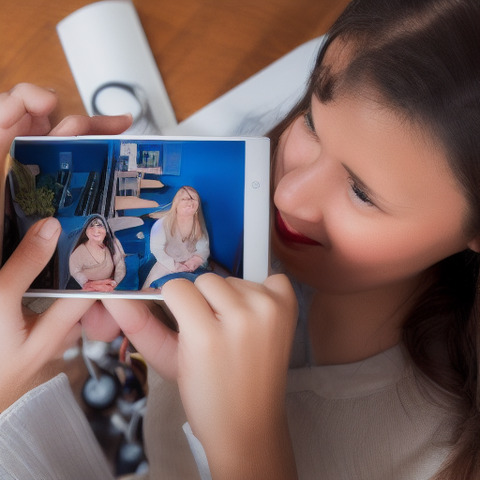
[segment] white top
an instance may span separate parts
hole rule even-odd
[[[77,404],[69,386],[68,380],[64,373],[30,391],[0,415],[0,480],[36,480],[40,479],[59,480],[82,480],[91,479],[108,480],[113,478],[99,445],[83,413]]]
[[[161,218],[153,224],[150,235],[150,249],[157,262],[161,264],[171,272],[178,272],[177,263],[186,261],[194,255],[198,255],[206,262],[210,254],[208,237],[202,236],[196,243],[192,245],[188,242],[183,242],[179,233],[174,236],[167,234],[165,227],[163,225],[165,218]],[[186,247],[190,244],[190,248]]]
[[[145,280],[142,288],[148,288],[156,280],[166,275],[177,272],[183,271],[184,267],[182,264],[194,256],[199,256],[203,261],[202,266],[206,266],[208,262],[208,258],[210,254],[208,235],[204,235],[196,241],[186,240],[184,242],[178,230],[173,236],[164,225],[165,217],[162,217],[153,224],[150,235],[150,250],[156,261],[150,270]]]
[[[449,412],[435,405],[424,396],[410,365],[403,353],[402,347],[398,346],[362,362],[345,365],[300,368],[289,371],[287,402],[288,419],[300,479],[332,480],[347,479],[384,480],[407,479],[426,480],[439,470],[450,450],[447,444],[453,431],[449,419]]]

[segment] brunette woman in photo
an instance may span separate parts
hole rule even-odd
[[[113,291],[125,276],[126,272],[125,257],[122,246],[111,230],[106,220],[100,215],[89,216],[69,259],[69,267],[70,273],[83,290],[89,291],[108,292]]]

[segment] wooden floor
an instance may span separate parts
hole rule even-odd
[[[348,0],[205,0],[133,0],[178,120],[182,120],[302,43],[325,33],[347,4]],[[55,29],[58,22],[76,10],[93,2],[89,0],[2,0],[2,13],[0,17],[0,43],[2,47],[0,58],[0,92],[6,91],[17,83],[25,81],[56,89],[60,102],[53,121],[57,121],[69,114],[85,112]]]

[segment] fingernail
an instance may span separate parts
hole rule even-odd
[[[46,240],[50,240],[57,232],[59,228],[58,220],[57,222],[53,217],[46,219],[41,226],[40,230],[37,233],[38,236]]]

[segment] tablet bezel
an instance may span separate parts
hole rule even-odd
[[[12,143],[11,154],[14,158],[16,142],[54,142],[62,145],[61,149],[66,150],[67,145],[80,141],[108,142],[113,141],[132,143],[137,142],[242,142],[244,146],[244,180],[243,191],[244,195],[243,242],[243,278],[255,282],[263,282],[269,273],[269,248],[270,174],[270,146],[268,138],[262,137],[206,137],[121,135],[110,136],[54,137],[19,137]],[[74,297],[103,298],[108,297],[161,299],[161,293],[151,293],[138,290],[117,290],[108,293],[77,290],[31,289],[24,295],[38,297]]]

